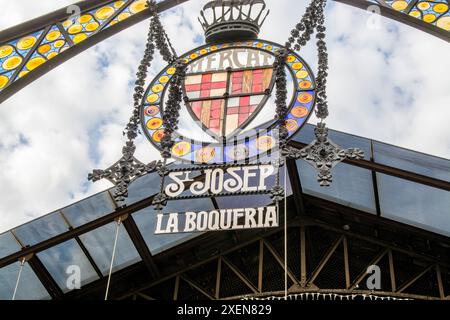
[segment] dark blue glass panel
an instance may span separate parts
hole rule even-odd
[[[37,255],[63,292],[71,291],[68,285],[69,276],[71,275],[69,267],[79,267],[81,278],[81,284],[82,286],[99,278],[97,274],[82,250],[74,239],[70,240],[38,253]]]
[[[377,173],[378,188],[380,201],[381,213],[383,217],[419,227],[431,231],[443,234],[450,236],[450,192],[387,175]]]
[[[65,208],[62,211],[64,215],[73,227],[77,227],[99,218],[115,210],[113,203],[110,196],[108,195],[107,191],[106,191],[83,200]]]
[[[417,173],[423,175],[450,182],[450,160],[445,159],[413,151],[374,141],[373,143],[374,153],[374,161],[382,164]]]
[[[42,300],[51,299],[45,288],[32,270],[28,263],[25,263],[22,271],[15,298],[15,300]],[[0,300],[11,300],[13,295],[20,268],[20,263],[16,262],[0,269]]]
[[[30,222],[20,226],[13,230],[13,231],[17,237],[24,246],[29,245],[33,245],[56,236],[69,230],[67,223],[66,224],[64,220],[59,212],[55,212],[39,218]]]
[[[20,246],[14,238],[14,236],[10,233],[12,232],[6,232],[2,234],[0,234],[0,258],[2,258],[21,250]]]
[[[303,160],[296,161],[302,187],[304,193],[341,204],[347,206],[375,214],[376,210],[372,176],[371,171],[361,168],[343,163],[338,164],[333,170],[333,181],[330,187],[321,187],[317,181],[317,172],[313,167]]]
[[[81,240],[86,247],[93,258],[96,264],[104,275],[107,275],[109,271],[115,236],[117,223],[113,222],[80,236]],[[141,259],[122,223],[119,229],[119,231],[113,267],[113,272],[124,268],[141,260]]]

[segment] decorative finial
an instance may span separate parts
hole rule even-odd
[[[264,0],[215,0],[206,4],[200,14],[199,21],[205,31],[206,42],[211,43],[223,41],[239,39],[240,40],[255,39],[257,38],[261,27],[270,11],[266,9],[266,5]]]

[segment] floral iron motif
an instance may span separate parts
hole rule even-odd
[[[128,194],[128,185],[134,180],[139,177],[156,170],[161,166],[161,161],[154,161],[147,164],[142,163],[134,157],[135,145],[130,142],[127,142],[126,146],[124,146],[122,151],[123,155],[121,159],[105,170],[94,169],[93,172],[88,175],[88,180],[95,182],[101,179],[107,179],[116,186],[114,193],[114,197],[116,201],[124,201]]]
[[[325,123],[319,123],[314,130],[316,138],[311,144],[302,149],[298,149],[291,147],[284,150],[284,155],[289,158],[298,159],[302,159],[309,163],[318,171],[318,175],[317,179],[321,186],[330,186],[332,181],[331,169],[346,159],[364,159],[364,152],[358,148],[343,149],[337,145],[332,141],[328,139],[328,129],[325,125]]]

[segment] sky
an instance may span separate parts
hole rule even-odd
[[[120,158],[123,142],[122,131],[131,114],[132,98],[132,86],[145,43],[148,23],[144,21],[98,44],[58,67],[34,82],[0,105],[0,233],[110,187],[107,181],[92,183],[87,181],[87,175],[93,168],[106,168]],[[326,122],[330,128],[450,159],[450,79],[449,43],[405,25],[343,4],[330,1],[327,8],[327,35],[330,70],[328,90],[330,115]],[[203,43],[203,31],[197,20],[200,9],[207,1],[192,0],[163,14],[162,21],[178,53],[183,53]],[[302,0],[266,0],[271,12],[261,31],[260,38],[283,43],[303,13],[307,2]],[[73,1],[1,0],[0,30],[63,7]],[[136,157],[145,163],[158,158],[159,154],[142,135],[138,140]],[[299,52],[315,71],[317,66],[314,45],[310,44]],[[153,64],[147,80],[151,80],[164,66],[159,56]],[[316,119],[312,117],[309,122],[314,123]]]

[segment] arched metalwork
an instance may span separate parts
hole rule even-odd
[[[0,103],[8,98],[35,80],[72,57],[111,36],[139,22],[148,18],[148,11],[145,7],[146,0],[93,0],[89,2],[83,1],[74,4],[80,8],[80,16],[71,18],[71,12],[64,8],[11,28],[0,32]],[[367,10],[372,10],[374,5],[378,6],[380,14],[411,26],[450,42],[450,14],[448,0],[421,1],[417,0],[334,0]],[[159,13],[172,8],[189,0],[163,0],[158,5]]]

